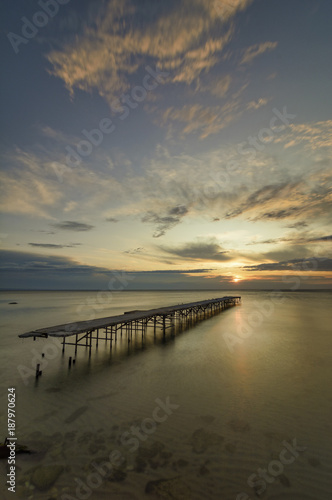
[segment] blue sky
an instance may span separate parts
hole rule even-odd
[[[93,289],[107,287],[113,272],[124,271],[132,278],[126,286],[137,289],[188,288],[287,288],[293,276],[298,276],[301,288],[331,288],[331,97],[331,1],[325,0],[184,0],[157,2],[146,0],[108,0],[86,1],[71,0],[31,1],[15,0],[1,8],[2,61],[1,178],[1,254],[2,288]]]

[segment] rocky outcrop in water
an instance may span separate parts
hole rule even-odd
[[[146,494],[154,494],[158,498],[165,500],[191,500],[191,492],[190,488],[186,485],[180,477],[174,477],[176,478],[164,479],[160,479],[155,481],[151,481],[147,483],[145,490]]]
[[[63,471],[64,470],[63,466],[59,465],[51,465],[47,466],[38,466],[33,473],[31,479],[32,484],[38,489],[43,491],[44,490],[48,490],[55,482]]]
[[[211,446],[220,444],[223,442],[224,438],[216,433],[212,432],[206,431],[202,428],[195,430],[191,437],[190,443],[192,447],[193,452],[199,454],[203,453]]]

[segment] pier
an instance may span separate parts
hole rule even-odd
[[[97,348],[100,341],[110,341],[110,348],[112,348],[112,342],[117,340],[117,336],[125,334],[130,342],[133,334],[141,333],[143,337],[146,330],[149,326],[153,327],[155,333],[157,328],[161,329],[164,336],[168,328],[174,329],[177,323],[179,325],[188,324],[193,325],[199,321],[207,319],[217,314],[230,307],[241,304],[241,297],[238,296],[234,297],[226,297],[218,298],[148,310],[140,310],[128,311],[121,315],[114,316],[85,321],[74,322],[40,329],[18,335],[21,338],[41,338],[56,337],[62,339],[62,352],[64,353],[66,344],[75,346],[75,356],[79,345],[88,348],[91,355],[93,340]]]

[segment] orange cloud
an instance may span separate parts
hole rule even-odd
[[[129,87],[128,77],[147,61],[151,62],[151,58],[165,70],[171,70],[170,82],[179,82],[190,84],[204,72],[209,71],[220,59],[220,53],[231,38],[233,30],[229,22],[238,10],[242,10],[249,4],[250,0],[221,1],[217,3],[225,9],[225,15],[221,18],[211,0],[180,0],[174,9],[164,4],[158,12],[160,17],[152,18],[149,7],[127,1],[117,1],[106,4],[105,9],[94,18],[75,41],[64,45],[63,49],[50,52],[47,57],[52,66],[51,73],[64,81],[66,86],[72,94],[76,88],[86,91],[96,90],[110,102]],[[210,29],[218,23],[225,24],[227,21],[228,27],[221,32]],[[143,20],[139,24],[137,18]]]
[[[255,58],[264,53],[268,51],[274,50],[277,46],[279,42],[265,42],[263,43],[254,45],[246,49],[242,58],[240,62],[240,64],[248,64],[252,62]]]

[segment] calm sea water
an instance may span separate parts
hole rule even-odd
[[[122,292],[107,294],[92,292],[2,292],[0,296],[1,323],[0,352],[1,373],[0,386],[1,409],[0,420],[3,439],[7,434],[7,391],[10,386],[16,388],[16,431],[19,443],[29,446],[35,453],[17,456],[17,493],[24,499],[139,499],[150,498],[247,500],[257,498],[295,500],[330,500],[332,496],[332,365],[331,292],[284,292],[278,302],[267,292],[241,292],[242,304],[174,335],[167,334],[166,342],[149,330],[143,342],[140,332],[129,345],[125,335],[111,346],[102,341],[89,359],[87,348],[79,348],[75,366],[68,370],[68,357],[73,354],[73,347],[67,347],[64,356],[52,340],[19,339],[18,334],[34,329],[66,322],[112,315],[135,309],[145,309],[229,295],[233,292]],[[111,452],[118,452],[118,461],[108,479],[96,474],[96,464],[108,462]],[[14,498],[6,489],[6,460],[0,460],[0,499]],[[37,358],[44,351],[43,372],[37,383],[33,375]],[[299,451],[287,451],[287,444],[296,447]]]

